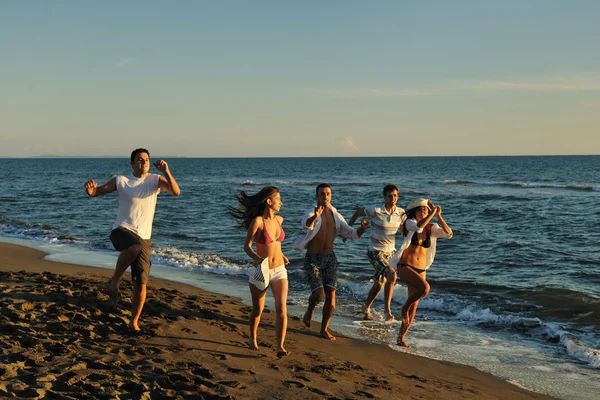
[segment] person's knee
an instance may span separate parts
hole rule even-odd
[[[395,270],[391,268],[388,268],[386,275],[386,278],[388,282],[395,282],[397,278],[397,275]]]
[[[315,289],[311,294],[311,298],[312,297],[318,301],[320,301],[323,297],[325,294],[325,292],[323,288],[321,288],[323,287]]]
[[[135,244],[131,246],[126,250],[131,253],[131,255],[135,257],[139,256],[142,251],[142,245],[140,244]]]
[[[422,290],[422,294],[421,297],[424,297],[428,295],[430,290],[430,285],[426,282],[425,282]]]
[[[276,311],[276,317],[282,320],[286,319],[287,317],[287,312],[285,308],[277,310]]]
[[[253,306],[251,313],[253,317],[258,318],[262,316],[263,310],[264,308],[259,306],[255,306],[254,308]]]

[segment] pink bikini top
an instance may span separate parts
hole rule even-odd
[[[272,243],[276,241],[278,242],[282,242],[283,241],[285,237],[285,233],[280,223],[280,234],[278,238],[274,240],[275,239],[272,239],[268,232],[265,228],[264,223],[264,219],[263,221],[263,228],[260,230],[256,232],[255,237],[256,242],[260,244],[268,244]]]

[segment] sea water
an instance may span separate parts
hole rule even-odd
[[[529,157],[462,157],[364,158],[166,159],[181,188],[180,198],[160,193],[153,230],[152,275],[235,296],[249,303],[247,277],[250,260],[243,251],[244,232],[236,229],[234,221],[225,212],[225,206],[236,205],[233,195],[242,190],[254,193],[267,184],[280,188],[286,237],[282,249],[289,259],[289,315],[303,315],[310,290],[302,275],[302,256],[290,248],[295,237],[303,233],[299,221],[306,210],[314,205],[315,186],[324,181],[332,185],[332,204],[348,219],[357,208],[383,204],[382,187],[391,182],[399,187],[399,207],[424,196],[443,207],[444,217],[455,233],[451,240],[439,240],[436,258],[427,276],[432,292],[420,302],[416,320],[406,339],[415,347],[409,350],[394,345],[400,323],[383,323],[382,294],[373,305],[375,321],[362,321],[360,309],[372,284],[373,271],[366,257],[368,238],[355,242],[336,240],[335,251],[341,264],[337,306],[332,325],[333,330],[363,340],[389,344],[390,349],[470,365],[531,390],[566,399],[592,399],[600,389],[600,229],[599,184],[600,156],[535,156]],[[116,194],[88,199],[82,184],[92,177],[99,185],[118,175],[132,172],[127,158],[104,159],[0,159],[0,240],[32,246],[48,252],[50,260],[113,268],[117,255],[107,240],[118,209]],[[406,286],[400,282],[395,285],[393,311],[397,316],[406,296]],[[315,319],[320,320],[321,308],[316,309]]]

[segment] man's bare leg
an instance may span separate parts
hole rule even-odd
[[[373,285],[369,292],[368,296],[362,310],[364,315],[364,320],[373,320],[373,317],[371,313],[370,308],[373,303],[375,299],[378,295],[382,288],[381,284],[380,284],[379,280],[376,280]]]
[[[330,321],[331,321],[336,305],[336,289],[328,286],[325,290],[326,294],[326,298],[325,303],[323,309],[323,318],[322,322],[320,335],[324,338],[331,340],[337,340],[334,336],[330,334],[328,330]]]
[[[134,331],[139,331],[140,329],[138,323],[139,318],[141,314],[145,302],[146,296],[146,284],[142,284],[136,281],[134,283],[134,287],[132,299],[132,318],[130,324],[130,328]]]
[[[111,298],[118,296],[118,291],[119,285],[123,275],[127,269],[131,264],[140,254],[142,250],[142,246],[138,244],[131,246],[125,250],[121,251],[117,260],[116,267],[110,282],[109,289],[109,294]]]
[[[391,311],[391,303],[393,295],[394,287],[397,278],[396,273],[392,268],[388,268],[386,275],[386,281],[384,289],[385,313],[385,321],[390,322],[394,320],[394,317]]]
[[[303,322],[305,326],[309,327],[311,326],[311,322],[314,312],[316,305],[320,302],[323,297],[325,292],[323,288],[318,288],[313,291],[309,297],[309,303],[308,308],[303,318]]]

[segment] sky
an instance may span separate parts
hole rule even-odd
[[[600,154],[600,0],[414,1],[275,1],[23,1],[0,3],[0,157],[75,156],[128,156],[132,149],[145,146],[154,155],[186,157],[421,156]]]

